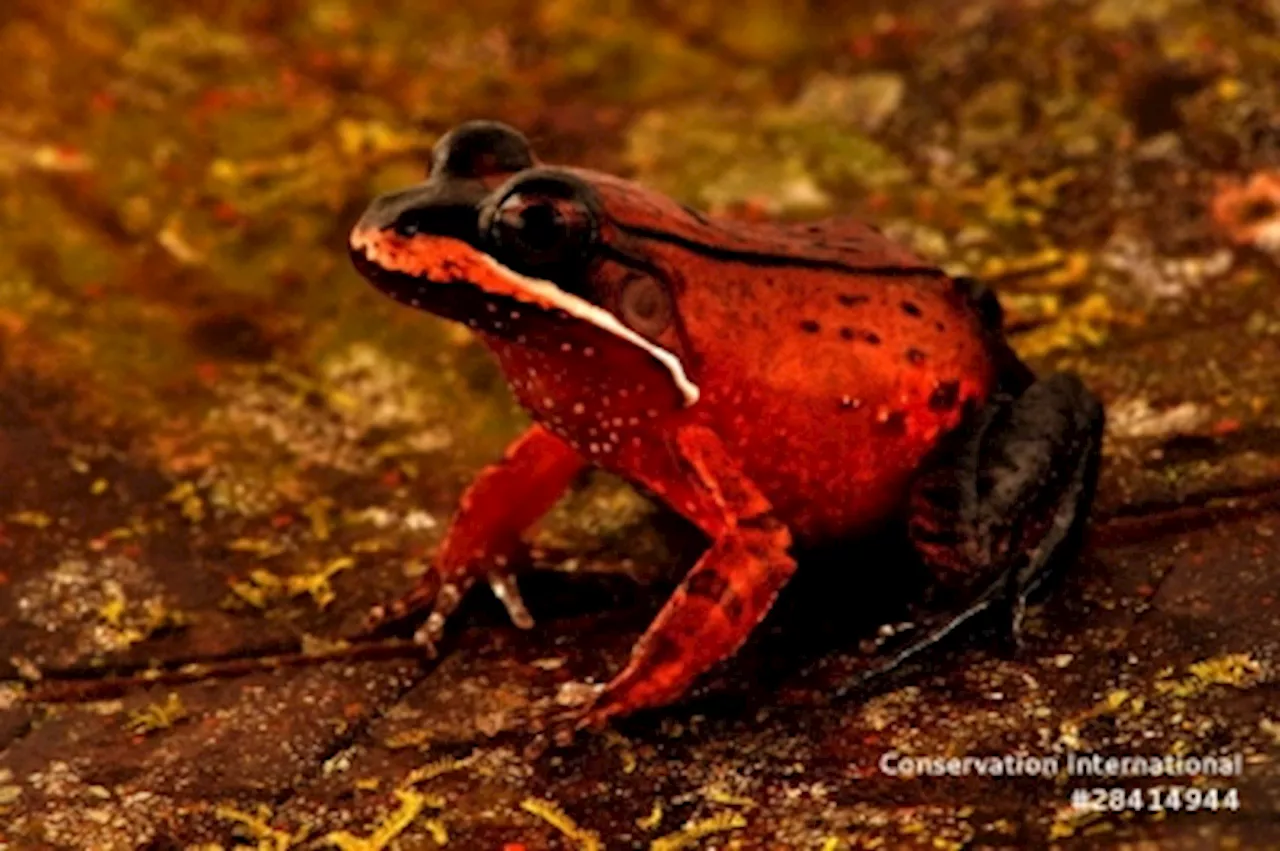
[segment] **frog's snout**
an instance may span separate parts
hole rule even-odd
[[[456,186],[429,181],[402,191],[386,194],[374,199],[354,227],[350,238],[352,247],[356,246],[357,239],[369,239],[368,234],[380,232],[392,232],[402,237],[408,238],[418,235],[453,237],[474,246],[478,242],[479,214],[478,209],[481,198],[474,192],[459,191]]]

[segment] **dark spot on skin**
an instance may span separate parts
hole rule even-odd
[[[873,332],[861,331],[845,326],[840,329],[839,333],[842,339],[848,341],[852,341],[860,339],[865,342],[872,345],[876,345],[880,343],[880,337]]]
[[[886,434],[893,435],[901,435],[905,433],[906,429],[906,414],[902,411],[895,411],[888,414],[884,419],[879,422],[880,429]]]
[[[813,320],[802,320],[799,326],[801,330],[807,333],[817,333],[820,329],[819,323]]]
[[[945,324],[940,321],[935,322],[935,327],[936,331],[941,332],[945,332],[946,328]]]
[[[728,581],[718,573],[710,570],[703,570],[690,577],[684,588],[690,596],[703,598],[718,602],[728,588]]]
[[[722,597],[720,603],[720,608],[728,620],[733,621],[738,621],[742,616],[744,609],[744,603],[737,593],[730,589],[727,594]]]
[[[919,366],[923,364],[926,359],[925,353],[918,349],[912,348],[906,352],[907,360],[913,365]]]
[[[928,400],[928,407],[935,412],[943,412],[953,409],[957,404],[959,392],[959,381],[948,381],[939,384],[931,393]]]
[[[645,647],[648,665],[654,667],[676,663],[683,657],[682,645],[665,634],[655,633],[647,638]]]
[[[847,307],[850,307],[865,303],[869,301],[869,297],[864,295],[840,294],[837,297],[840,304]]]
[[[189,330],[189,338],[194,347],[205,354],[220,359],[253,362],[265,362],[273,356],[275,345],[264,330],[250,318],[235,314],[214,314],[198,320]]]
[[[922,315],[922,312],[918,305],[917,305],[912,302],[901,302],[901,308],[906,314],[914,317],[918,317]]]

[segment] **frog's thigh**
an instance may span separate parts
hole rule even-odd
[[[641,708],[664,705],[679,697],[696,677],[737,650],[768,611],[779,592],[795,571],[796,564],[788,553],[792,538],[786,527],[769,514],[769,503],[729,458],[714,435],[702,428],[683,431],[678,442],[682,456],[690,465],[706,497],[721,508],[721,524],[711,546],[686,577],[633,650],[629,665],[610,683],[580,720],[580,726],[594,725]]]
[[[984,590],[974,599],[1004,597],[1014,604],[1017,619],[1027,598],[1071,560],[1088,512],[1096,482],[1104,415],[1101,405],[1074,375],[1055,374],[1034,382],[1017,397],[994,396],[918,479],[912,491],[908,531],[913,544],[944,585]]]

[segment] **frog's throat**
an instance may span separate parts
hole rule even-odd
[[[449,237],[421,236],[406,238],[358,229],[351,234],[350,246],[378,268],[427,280],[433,285],[466,284],[546,310],[556,309],[602,330],[646,352],[667,370],[684,400],[685,408],[694,405],[700,398],[700,388],[690,379],[680,359],[673,353],[653,343],[624,324],[608,311],[579,297],[566,292],[552,282],[523,275],[461,241]],[[436,250],[413,250],[428,241],[435,244]]]

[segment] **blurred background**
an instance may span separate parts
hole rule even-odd
[[[1280,7],[1276,0],[991,0],[841,3],[795,0],[473,0],[462,2],[7,0],[0,9],[0,669],[0,810],[11,847],[180,848],[198,842],[295,843],[392,826],[403,847],[434,847],[447,826],[459,847],[575,847],[591,829],[616,847],[641,847],[664,834],[751,847],[960,847],[1082,842],[1086,829],[1123,839],[1275,847],[1274,681],[1277,629],[1274,495],[1280,482],[1280,317],[1276,311],[1280,224]],[[430,144],[459,120],[495,117],[525,131],[541,158],[624,174],[715,214],[756,219],[859,215],[953,272],[979,276],[1000,291],[1016,348],[1039,368],[1074,369],[1107,401],[1110,418],[1096,553],[1036,659],[1021,665],[980,655],[967,688],[893,691],[879,703],[766,724],[730,713],[688,739],[688,715],[591,744],[590,760],[530,764],[514,743],[562,684],[615,669],[661,593],[628,616],[610,615],[619,598],[635,603],[633,579],[667,581],[698,549],[669,518],[620,483],[596,475],[562,505],[539,536],[549,565],[631,577],[590,597],[554,587],[543,595],[564,626],[517,635],[486,607],[439,669],[408,659],[314,666],[101,694],[73,688],[151,668],[333,651],[371,605],[401,592],[424,567],[463,486],[525,423],[489,358],[465,330],[391,304],[358,278],[346,259],[346,232],[372,195],[423,179]],[[1025,747],[1214,748],[1250,753],[1250,813],[1124,822],[1070,812],[1064,793],[1043,782],[895,784],[875,774],[875,756],[909,727],[922,753]],[[479,762],[434,781],[445,802],[401,796],[409,767],[474,752]],[[792,684],[792,702],[820,706],[822,679]],[[62,682],[72,696],[37,693]]]

